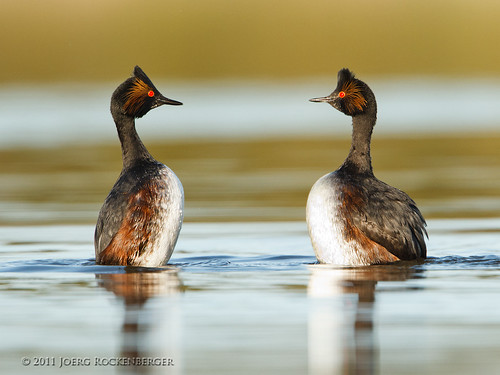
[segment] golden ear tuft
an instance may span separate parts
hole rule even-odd
[[[350,113],[355,113],[363,110],[367,103],[365,97],[363,96],[362,89],[356,81],[351,80],[346,82],[342,86],[342,91],[345,95],[344,94],[343,100],[346,110]]]
[[[128,114],[133,115],[139,112],[140,108],[145,104],[145,100],[149,97],[148,93],[153,90],[144,82],[140,79],[135,79],[134,83],[130,86],[129,90],[125,93],[125,103],[123,108]]]

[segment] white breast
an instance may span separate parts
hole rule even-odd
[[[324,263],[340,265],[359,265],[357,259],[357,244],[353,241],[346,241],[343,231],[345,227],[340,208],[342,204],[342,197],[338,184],[335,180],[334,172],[321,177],[313,186],[308,197],[306,212],[306,217],[309,233],[316,257],[320,263]]]
[[[172,170],[165,166],[161,173],[163,178],[167,184],[167,188],[165,193],[159,201],[159,217],[155,221],[157,222],[156,235],[153,240],[148,249],[140,259],[140,265],[145,266],[156,267],[166,264],[170,258],[173,252],[182,226],[184,209],[184,196],[183,187],[180,181]]]

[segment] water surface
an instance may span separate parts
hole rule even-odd
[[[1,228],[0,282],[2,305],[2,342],[0,346],[2,369],[17,373],[53,373],[56,369],[48,367],[21,366],[21,358],[54,357],[58,365],[61,358],[90,358],[92,365],[65,367],[64,373],[141,371],[145,373],[230,374],[268,373],[273,374],[391,373],[398,374],[436,373],[493,373],[500,364],[497,354],[500,343],[500,246],[500,219],[476,219],[465,222],[441,219],[429,221],[431,241],[429,259],[422,263],[404,262],[395,265],[345,269],[315,264],[304,222],[238,223],[186,223],[176,251],[168,266],[160,269],[133,268],[95,265],[92,255],[92,225],[56,225]],[[96,360],[134,356],[172,359],[175,366],[138,368],[95,365]],[[20,242],[20,230],[28,235]]]

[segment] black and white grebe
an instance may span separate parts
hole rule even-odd
[[[135,118],[140,118],[151,110],[164,104],[181,105],[182,103],[165,97],[160,93],[142,70],[136,65],[132,77],[123,82],[114,92],[111,99],[111,112],[116,125],[121,144],[123,168],[119,177],[106,199],[99,213],[94,239],[96,263],[106,265],[124,265],[154,267],[166,264],[172,255],[181,227],[183,219],[184,196],[182,184],[173,171],[153,158],[140,139],[135,128]]]
[[[376,122],[377,106],[374,94],[365,83],[355,78],[354,74],[347,69],[341,69],[338,74],[338,83],[336,88],[329,96],[311,99],[312,102],[325,102],[352,118],[352,141],[349,154],[339,169],[320,178],[313,186],[308,197],[306,215],[310,237],[318,262],[346,266],[360,266],[389,263],[401,260],[412,260],[426,257],[426,223],[415,203],[407,194],[379,180],[374,176],[371,163],[370,146],[372,131]]]

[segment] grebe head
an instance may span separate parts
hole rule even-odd
[[[338,81],[336,89],[329,96],[310,99],[311,102],[326,102],[328,103],[341,112],[349,116],[354,116],[373,111],[374,108],[376,112],[376,104],[374,95],[370,88],[365,83],[360,80],[356,79],[354,74],[348,68],[343,68],[338,73]]]
[[[111,110],[113,113],[117,112],[128,117],[139,118],[143,116],[151,110],[164,104],[177,105],[182,105],[181,102],[167,98],[160,93],[140,67],[136,66],[134,69],[133,76],[128,79],[119,86],[113,93],[111,101]]]

